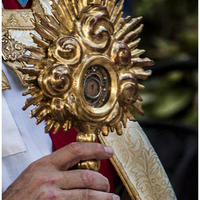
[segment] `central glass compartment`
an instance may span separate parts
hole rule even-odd
[[[87,103],[92,107],[98,108],[103,106],[108,101],[110,94],[110,87],[111,83],[109,74],[108,72],[103,66],[99,65],[94,65],[90,67],[89,67],[86,72],[84,78],[83,83],[84,81],[83,88],[84,97]]]

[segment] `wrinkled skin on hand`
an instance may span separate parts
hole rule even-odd
[[[119,200],[119,197],[113,194],[108,193],[110,188],[107,178],[103,176],[99,173],[94,171],[88,170],[81,170],[77,169],[73,170],[68,170],[82,160],[95,159],[106,159],[110,158],[113,154],[113,149],[104,145],[96,143],[77,143],[72,143],[54,152],[53,153],[38,160],[29,165],[21,174],[8,188],[3,194],[3,200],[47,200],[51,199],[62,200],[93,200],[91,199],[100,200]]]

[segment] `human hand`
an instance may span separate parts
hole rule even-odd
[[[113,149],[98,143],[77,143],[72,143],[56,151],[51,154],[40,159],[34,162],[24,170],[21,174],[8,188],[3,194],[3,200],[45,200],[49,199],[62,200],[119,200],[120,198],[116,195],[109,193],[109,183],[107,179],[99,173],[94,171],[88,170],[68,170],[76,165],[79,161],[84,160],[97,159],[106,159],[110,158],[113,154]]]

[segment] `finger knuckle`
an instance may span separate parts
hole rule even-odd
[[[94,198],[94,196],[92,190],[89,189],[85,189],[83,193],[83,199],[86,200],[93,200]]]
[[[95,180],[94,173],[92,171],[88,170],[84,170],[82,175],[82,179],[84,183],[87,187],[92,186],[94,183],[94,178]]]
[[[50,188],[47,188],[43,190],[40,195],[40,199],[47,200],[51,200],[51,199],[55,200],[58,199],[58,194],[54,189]]]
[[[55,185],[57,181],[55,177],[47,176],[41,176],[43,177],[39,177],[38,180],[38,184],[43,185]]]
[[[37,173],[32,173],[31,180],[30,180],[35,187],[40,187],[46,185],[56,185],[57,179],[57,178],[52,176],[52,175],[41,172],[42,173],[38,172],[35,172]]]
[[[82,155],[83,151],[83,147],[84,148],[82,144],[80,143],[72,143],[67,146],[67,150],[71,153],[77,155]]]
[[[95,155],[99,156],[98,157],[103,154],[104,154],[105,151],[103,145],[98,143],[94,144],[96,145],[93,151]]]
[[[97,144],[96,150],[99,154],[100,153],[104,152],[104,148],[102,144],[98,143]]]
[[[39,173],[33,173],[32,176],[31,180],[33,184],[37,187],[39,187],[46,184],[46,177],[43,176]]]

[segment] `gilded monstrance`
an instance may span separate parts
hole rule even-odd
[[[141,128],[137,122],[133,123],[137,119],[131,114],[134,110],[143,116],[143,111],[139,103],[143,98],[138,94],[138,90],[145,87],[138,83],[138,79],[146,80],[152,71],[143,69],[144,66],[150,66],[155,63],[148,58],[139,58],[145,51],[137,48],[140,41],[138,37],[144,25],[140,24],[142,17],[133,18],[129,16],[124,18],[122,10],[124,1],[108,0],[53,0],[49,1],[51,8],[47,9],[47,0],[33,0],[32,9],[24,11],[18,10],[14,11],[8,10],[3,10],[3,26],[2,53],[4,62],[14,70],[24,85],[29,86],[23,96],[29,95],[22,109],[25,110],[31,106],[30,118],[36,118],[36,124],[46,121],[45,132],[47,133],[53,128],[56,134],[61,127],[66,131],[74,126],[78,131],[77,141],[84,142],[99,142],[113,147],[115,154],[110,159],[127,190],[131,198],[140,200],[145,199],[176,199],[169,181],[157,156]],[[84,169],[92,169],[98,171],[99,167],[99,160],[80,161],[77,167]],[[31,38],[18,41],[19,37],[12,38],[18,34],[18,30],[30,32]],[[3,84],[8,88],[9,84]]]
[[[28,84],[28,89],[23,95],[31,94],[31,97],[27,99],[23,107],[24,110],[33,105],[37,106],[31,112],[30,117],[35,117],[37,125],[46,119],[46,123],[45,132],[48,133],[53,126],[55,134],[61,127],[66,131],[74,125],[78,130],[82,126],[90,125],[94,134],[102,131],[105,136],[110,131],[116,130],[118,134],[122,134],[122,123],[125,128],[127,119],[136,120],[129,109],[133,108],[142,115],[143,111],[141,107],[136,101],[142,101],[141,97],[138,93],[138,89],[142,89],[145,87],[137,83],[137,79],[146,79],[151,73],[150,69],[146,71],[141,67],[152,65],[153,61],[147,58],[142,58],[138,57],[145,51],[137,48],[140,38],[136,39],[142,30],[143,25],[138,25],[142,18],[122,17],[123,0],[119,1],[116,5],[116,1],[102,1],[98,0],[90,1],[83,1],[53,0],[49,2],[52,8],[52,15],[43,14],[34,12],[35,20],[32,20],[36,30],[41,37],[31,34],[33,40],[37,47],[29,46],[24,47],[28,51],[23,55],[18,57],[18,60],[25,62],[30,67],[17,68],[24,74],[29,74],[24,81]]]

